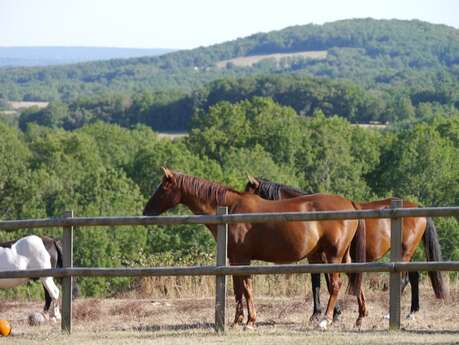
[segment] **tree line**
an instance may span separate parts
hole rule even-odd
[[[221,182],[240,191],[244,187],[247,174],[264,177],[300,188],[308,192],[326,192],[340,194],[357,202],[394,195],[412,200],[426,206],[459,205],[459,116],[445,116],[442,108],[435,109],[421,121],[414,117],[381,130],[369,129],[354,125],[344,118],[325,113],[319,109],[309,116],[303,116],[292,106],[283,105],[272,98],[255,96],[247,99],[221,100],[198,109],[190,121],[189,137],[175,140],[162,139],[149,127],[137,124],[127,128],[111,123],[97,122],[85,124],[71,131],[55,126],[42,126],[30,123],[22,130],[0,122],[0,219],[17,219],[61,216],[64,211],[72,209],[77,216],[140,215],[146,201],[159,183],[162,175],[160,167],[166,165],[181,172]],[[214,250],[214,240],[203,226],[175,226],[123,227],[100,229],[87,228],[75,233],[75,266],[105,266],[141,265],[149,255],[163,255],[174,252],[179,257],[208,254]],[[455,218],[436,219],[445,259],[459,260],[459,224]],[[89,296],[106,295],[130,288],[131,280],[127,278],[89,279],[81,281],[83,293]],[[0,233],[1,239],[9,239],[27,233],[25,229],[20,233]],[[61,236],[61,229],[54,229],[45,233]],[[175,213],[188,212],[181,207]]]
[[[144,124],[160,131],[188,131],[192,126],[192,115],[200,111],[207,112],[210,107],[222,101],[238,102],[256,97],[269,97],[282,105],[291,107],[301,116],[313,116],[317,111],[329,116],[338,115],[353,123],[408,121],[432,117],[436,112],[451,116],[459,116],[459,88],[454,90],[447,84],[430,89],[422,86],[401,89],[396,87],[378,91],[365,89],[350,81],[336,80],[321,78],[306,77],[299,75],[272,76],[218,79],[190,93],[183,93],[177,90],[151,93],[145,91],[132,97],[125,94],[87,97],[81,97],[69,103],[59,101],[53,102],[45,109],[32,108],[22,113],[17,121],[20,128],[25,130],[28,124],[33,123],[52,128],[63,128],[67,130],[73,130],[94,122],[101,121],[117,124],[126,127],[132,127],[138,124]]]

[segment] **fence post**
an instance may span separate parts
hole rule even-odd
[[[226,293],[227,289],[226,282],[226,275],[216,275],[216,292],[215,315],[215,330],[218,332],[224,332],[225,330],[226,317],[225,313],[226,309]],[[219,267],[227,265],[227,246],[228,228],[228,224],[218,224],[217,229],[217,266]],[[217,211],[217,215],[221,215],[228,214],[228,207],[218,207]]]
[[[62,331],[70,334],[72,329],[72,291],[73,285],[72,280],[72,276],[64,276],[62,283],[62,314],[61,327]],[[63,268],[73,267],[73,226],[63,226]],[[73,211],[66,211],[64,214],[64,218],[73,218]]]
[[[401,307],[400,303],[401,291],[401,272],[392,272],[390,275],[390,311],[389,330],[400,330],[400,321]],[[391,262],[397,262],[401,261],[401,247],[403,228],[403,218],[399,217],[395,218],[391,218]],[[391,208],[403,208],[403,201],[400,199],[393,199],[391,202]]]

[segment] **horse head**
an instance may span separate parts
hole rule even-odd
[[[177,188],[177,182],[176,173],[170,169],[162,167],[163,173],[162,181],[148,201],[144,209],[143,215],[150,216],[159,215],[168,210],[174,207],[181,202],[181,193],[179,188]]]

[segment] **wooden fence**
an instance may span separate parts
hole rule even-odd
[[[12,271],[0,271],[0,278],[15,278],[26,277],[35,278],[49,276],[63,278],[62,309],[62,330],[70,334],[72,329],[72,278],[76,276],[97,277],[136,276],[175,276],[216,275],[215,329],[220,332],[225,331],[226,283],[226,275],[306,273],[355,272],[390,272],[390,329],[400,329],[400,288],[401,272],[420,271],[459,271],[459,262],[400,262],[401,248],[402,217],[432,217],[459,216],[459,207],[425,208],[402,209],[401,200],[394,200],[389,209],[328,212],[313,212],[233,214],[228,214],[227,208],[218,208],[217,215],[207,216],[164,216],[146,217],[140,216],[118,217],[82,217],[74,218],[72,212],[66,212],[63,217],[43,219],[0,221],[0,230],[9,231],[26,228],[63,227],[63,268],[40,270]],[[266,265],[250,266],[227,266],[227,238],[228,224],[237,223],[251,223],[289,221],[311,221],[341,219],[358,219],[361,218],[391,218],[391,263],[314,264]],[[149,225],[151,224],[167,225],[176,224],[218,224],[217,239],[217,262],[215,266],[138,268],[89,268],[73,267],[73,227],[132,225]]]

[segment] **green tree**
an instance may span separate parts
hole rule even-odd
[[[390,146],[384,152],[381,162],[382,166],[378,168],[379,174],[376,179],[381,183],[376,190],[380,194],[391,192],[401,197],[411,196],[428,206],[451,205],[457,202],[457,196],[459,192],[459,162],[457,158],[459,154],[458,149],[454,147],[451,141],[441,136],[435,128],[424,123],[420,123],[408,128],[404,129],[397,133]]]
[[[360,149],[354,148],[352,140],[354,131],[349,123],[344,120],[337,117],[327,118],[321,113],[317,113],[313,118],[305,120],[304,133],[300,147],[296,157],[296,166],[304,177],[303,189],[311,193],[318,192],[326,192],[338,194],[357,200],[364,200],[368,198],[369,194],[369,189],[363,177],[367,171],[364,163],[361,158],[357,158],[353,156],[353,150],[357,153]]]

